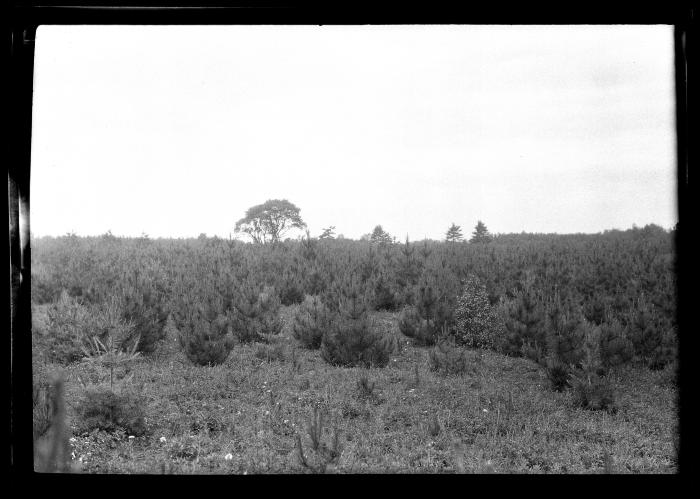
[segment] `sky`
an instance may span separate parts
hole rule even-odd
[[[47,26],[39,26],[36,37],[32,141],[30,226],[33,236],[76,234],[170,237],[228,236],[248,208],[274,198],[294,202],[313,236],[329,225],[348,238],[358,238],[379,224],[398,240],[441,239],[453,222],[468,236],[481,219],[492,233],[530,232],[591,233],[654,223],[670,229],[676,222],[676,153],[672,26],[115,26]]]

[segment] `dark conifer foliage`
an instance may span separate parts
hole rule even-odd
[[[482,221],[478,221],[477,225],[476,225],[469,243],[488,243],[492,241],[493,237],[489,232],[486,226]]]
[[[453,223],[452,224],[446,233],[446,242],[459,242],[463,241],[463,236],[461,231],[461,227]]]
[[[347,298],[347,281],[354,279],[369,310],[399,311],[399,328],[419,344],[432,344],[443,329],[450,333],[465,278],[476,275],[484,287],[488,302],[498,316],[500,332],[494,339],[494,348],[510,355],[526,355],[540,361],[555,353],[565,363],[579,363],[581,334],[598,327],[602,362],[607,367],[634,361],[658,369],[676,360],[677,340],[674,245],[671,235],[654,225],[642,228],[591,235],[508,234],[492,236],[490,244],[450,244],[428,240],[399,244],[326,238],[258,245],[213,237],[184,239],[119,238],[114,236],[41,238],[32,240],[32,281],[34,302],[56,301],[63,290],[79,305],[100,308],[108,297],[118,294],[125,320],[135,323],[134,334],[140,334],[145,354],[162,340],[164,321],[170,313],[180,334],[206,330],[211,338],[218,337],[216,318],[221,315],[232,335],[240,341],[259,341],[279,331],[280,306],[299,305],[306,295],[318,296],[331,314],[340,314],[341,305]],[[216,303],[214,317],[201,319],[208,324],[196,327],[182,318],[194,314],[195,304]],[[474,235],[489,233],[484,224]]]
[[[391,346],[387,338],[373,330],[373,325],[368,314],[371,303],[363,289],[360,280],[355,277],[351,277],[341,284],[337,312],[334,316],[328,329],[323,336],[321,344],[321,357],[331,365],[348,366],[383,367],[388,363],[391,350]]]

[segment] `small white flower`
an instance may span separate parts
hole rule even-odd
[[[163,436],[161,437],[159,438],[161,439],[159,439],[161,443],[165,443],[167,441],[165,437]]]
[[[271,390],[269,389],[268,388],[267,393],[271,393]]]
[[[266,410],[264,414],[265,416],[266,414],[266,416],[270,414],[270,411]]]
[[[225,455],[224,459],[228,461],[233,459],[233,457],[231,453],[229,453]]]
[[[69,442],[73,443],[76,442],[76,438],[75,437],[71,437],[69,440]]]
[[[488,413],[489,412],[488,409],[484,408],[483,411],[484,413]]]
[[[247,471],[245,471],[244,470],[243,475],[247,475]]]
[[[132,435],[127,438],[130,440],[131,440],[135,438],[136,437]]]

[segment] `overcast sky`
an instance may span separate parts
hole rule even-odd
[[[285,198],[297,205],[313,236],[330,224],[347,237],[358,238],[378,224],[400,239],[442,238],[453,221],[468,235],[479,219],[493,232],[592,232],[655,223],[669,229],[677,220],[672,26],[40,26],[36,39],[31,179],[31,228],[33,235],[96,234],[195,237],[202,232],[227,237],[248,207],[272,198]]]

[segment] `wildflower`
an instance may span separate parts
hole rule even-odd
[[[484,413],[488,413],[489,412],[488,409],[484,408],[483,411]]]
[[[264,414],[265,416],[266,414],[266,416],[270,414],[270,411],[266,410]]]
[[[159,438],[161,439],[159,439],[161,443],[165,443],[167,441],[165,437],[163,436],[161,437]]]
[[[233,457],[231,453],[229,453],[225,455],[224,459],[228,461],[233,459]]]
[[[286,425],[289,421],[286,419],[282,421],[285,423]]]
[[[136,439],[135,438],[135,436],[131,435],[127,438],[130,440]]]

